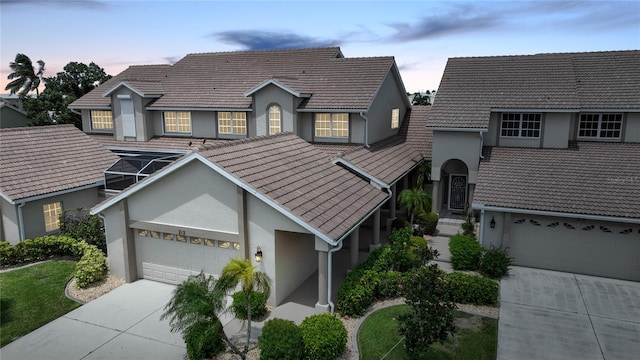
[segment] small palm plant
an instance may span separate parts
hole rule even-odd
[[[252,317],[251,304],[251,294],[255,291],[262,292],[268,300],[271,289],[271,281],[267,274],[259,271],[252,264],[250,260],[236,259],[232,259],[223,269],[220,277],[215,286],[217,291],[228,294],[236,288],[240,284],[242,292],[245,294],[247,307],[247,340],[243,351],[242,360],[249,350],[249,344],[251,336],[251,321]]]
[[[410,223],[413,230],[414,223],[414,219],[416,214],[420,214],[427,211],[431,208],[431,198],[429,194],[421,188],[414,189],[410,189],[404,190],[399,194],[398,198],[398,202],[401,207],[405,207],[410,216]]]

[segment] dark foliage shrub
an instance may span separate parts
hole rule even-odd
[[[392,221],[391,228],[392,231],[404,228],[410,228],[410,224],[409,223],[406,219],[402,218],[397,218]]]
[[[267,303],[267,298],[264,293],[255,291],[250,294],[251,308],[252,319],[257,319],[261,318],[265,316],[267,312],[266,301]],[[237,318],[243,320],[247,320],[247,307],[246,296],[243,291],[239,291],[232,294],[232,299],[233,299],[231,308],[233,312]]]
[[[191,360],[195,360],[210,359],[227,348],[219,335],[221,323],[213,326],[206,322],[198,322],[184,330],[183,337],[186,345],[188,358]]]
[[[378,273],[379,278],[379,282],[376,287],[374,292],[375,297],[381,300],[395,298],[400,296],[400,287],[404,280],[404,274],[400,272],[394,271],[387,271]]]
[[[460,303],[480,305],[494,305],[497,303],[499,294],[499,284],[491,279],[480,276],[467,274],[458,272],[454,272],[446,275],[453,301]]]
[[[455,270],[471,270],[473,271],[478,270],[483,251],[481,245],[472,237],[458,234],[450,238],[449,245],[451,256],[452,265]]]
[[[508,274],[509,268],[512,264],[513,259],[509,257],[507,249],[497,249],[492,246],[490,249],[485,251],[480,262],[480,273],[491,278],[498,279]]]
[[[406,302],[411,308],[411,312],[402,315],[398,318],[400,325],[400,332],[405,338],[405,348],[412,359],[424,358],[424,353],[432,343],[437,342],[443,343],[449,335],[455,332],[453,311],[456,306],[452,299],[448,284],[444,277],[444,273],[435,265],[424,266],[413,270],[407,274],[403,286],[403,293]]]
[[[76,210],[65,210],[60,217],[60,234],[65,235],[80,240],[84,240],[89,244],[94,245],[99,248],[102,252],[106,254],[106,240],[103,222],[97,215],[91,215],[88,210],[80,208]]]
[[[433,235],[435,234],[439,218],[437,214],[433,212],[422,212],[418,217],[418,223],[421,228],[423,233],[427,235]]]
[[[465,222],[461,224],[461,227],[463,231],[463,235],[468,236],[474,238],[476,238],[475,229],[475,224],[469,216]]]
[[[277,318],[266,321],[263,327],[259,340],[258,345],[260,349],[260,360],[299,360],[303,358],[304,350],[304,344],[302,335],[302,331],[293,321]]]
[[[80,257],[83,253],[84,249],[79,241],[73,238],[65,236],[46,236],[25,240],[12,245],[5,241],[0,244],[0,266],[7,266],[28,263],[50,259],[54,257]]]
[[[372,276],[371,273],[376,274],[374,270],[369,270],[364,267],[358,267],[348,275],[340,286],[337,293],[337,302],[336,306],[338,312],[344,315],[355,316],[362,316],[375,299],[375,285],[369,282]],[[367,276],[368,271],[369,275]]]
[[[323,314],[313,315],[304,319],[300,326],[304,344],[304,359],[309,360],[332,360],[344,352],[347,341],[347,331],[342,322],[337,318],[330,314],[327,313]]]

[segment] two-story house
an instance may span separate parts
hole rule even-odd
[[[331,307],[333,255],[344,247],[354,268],[359,260],[359,250],[367,251],[380,245],[380,231],[396,217],[396,193],[407,187],[410,172],[430,155],[425,125],[429,107],[412,109],[393,57],[345,58],[339,48],[190,54],[173,65],[132,66],[69,106],[81,112],[85,132],[123,157],[106,172],[107,186],[120,191],[91,211],[104,217],[111,271],[129,281],[144,278],[176,283],[201,270],[216,276],[231,257],[260,258],[259,267],[273,279],[272,305],[278,305],[309,277],[318,276],[318,309],[325,310]],[[366,241],[360,241],[360,231],[367,234]]]
[[[546,54],[519,56],[453,58],[448,61],[428,123],[428,128],[433,131],[432,149],[433,211],[462,212],[471,208],[479,213],[480,223],[479,239],[483,245],[507,248],[519,265],[640,281],[640,51],[612,51],[606,52]]]

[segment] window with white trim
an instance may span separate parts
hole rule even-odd
[[[114,128],[112,112],[109,110],[90,110],[91,123],[92,129],[97,130],[113,130]]]
[[[218,132],[222,134],[235,134],[242,135],[246,134],[247,123],[246,120],[246,112],[218,112]]]
[[[62,214],[62,202],[54,202],[56,203],[44,204],[43,209],[45,228],[46,232],[54,231],[59,229],[59,219]]]
[[[339,137],[346,138],[349,134],[349,113],[317,113],[315,116],[315,136],[320,137]]]
[[[504,137],[533,138],[540,138],[541,118],[541,114],[537,113],[502,113],[501,132],[501,136]]]
[[[621,137],[622,121],[622,114],[600,114],[588,113],[586,114],[581,114],[579,124],[578,137],[583,138],[606,139],[618,139]]]
[[[164,132],[168,133],[191,134],[191,123],[190,112],[172,111],[163,111],[164,125]]]
[[[393,110],[392,108],[391,121],[391,128],[393,129],[397,129],[399,126],[399,108],[394,108]]]
[[[279,106],[277,105],[273,105],[269,107],[268,115],[269,117],[269,134],[271,135],[276,134],[281,132],[281,110]]]

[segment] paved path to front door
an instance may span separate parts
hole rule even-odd
[[[501,280],[501,291],[498,344],[498,360],[530,359],[639,360],[640,352],[640,283],[560,272],[520,267],[513,267],[509,276]]]

